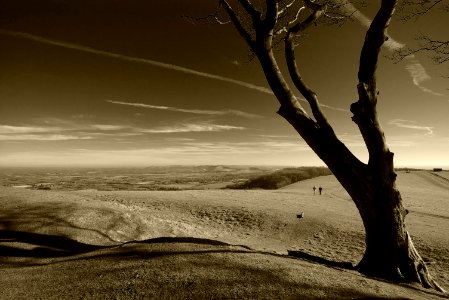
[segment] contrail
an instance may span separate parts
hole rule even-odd
[[[257,118],[261,117],[261,116],[240,111],[236,110],[209,110],[191,109],[175,108],[177,107],[160,106],[145,104],[141,103],[127,102],[111,100],[104,100],[107,102],[114,104],[123,105],[153,109],[164,110],[169,111],[189,113],[195,114],[206,115],[233,115],[241,117],[252,118]]]
[[[30,40],[41,43],[84,52],[127,61],[149,65],[172,70],[187,74],[189,74],[230,83],[267,94],[273,94],[271,89],[246,82],[218,75],[208,73],[180,66],[161,62],[143,58],[136,57],[110,52],[72,43],[64,42],[35,35],[23,32],[0,29],[0,34],[27,39]],[[320,104],[320,106],[333,110],[348,112],[348,110],[327,105]],[[305,100],[300,98],[300,100],[305,102]]]
[[[389,124],[394,125],[398,127],[427,131],[426,135],[433,135],[433,127],[427,126],[422,126],[415,123],[417,122],[413,121],[400,119],[393,119],[388,122]]]
[[[133,62],[150,65],[189,74],[230,83],[265,93],[269,94],[273,94],[271,90],[268,88],[252,84],[242,81],[230,78],[191,69],[180,66],[142,58],[129,56],[120,54],[97,49],[77,44],[69,43],[46,38],[23,32],[19,32],[0,29],[0,34],[23,38],[37,42],[51,45],[80,51],[99,55],[123,60]]]

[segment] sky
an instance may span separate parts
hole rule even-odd
[[[95,0],[0,0],[0,167],[22,166],[131,166],[207,164],[305,166],[323,164],[285,120],[276,114],[279,105],[268,86],[257,61],[252,59],[247,47],[231,25],[222,25],[211,22],[193,22],[186,16],[201,17],[216,11],[216,0],[183,1],[179,0]],[[449,90],[448,65],[435,65],[426,53],[418,53],[399,62],[390,59],[394,50],[418,45],[416,39],[420,32],[442,39],[449,22],[447,16],[436,10],[419,19],[406,22],[394,18],[389,29],[390,40],[383,49],[378,70],[378,113],[391,151],[395,153],[395,165],[405,167],[436,167],[449,166]],[[304,80],[316,91],[325,113],[340,139],[362,160],[366,162],[367,153],[357,127],[351,120],[350,104],[357,100],[357,65],[365,31],[379,2],[375,1],[353,15],[353,19],[342,26],[318,26],[310,30],[297,51],[297,58]],[[280,54],[279,61],[283,69],[284,63]]]

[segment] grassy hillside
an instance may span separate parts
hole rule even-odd
[[[444,299],[440,294],[413,286],[385,282],[363,276],[347,266],[356,264],[362,258],[364,247],[363,225],[355,206],[334,176],[318,176],[275,190],[187,190],[175,192],[159,191],[98,191],[92,190],[72,191],[36,190],[0,187],[0,286],[0,299],[249,299]],[[398,185],[406,207],[411,211],[407,218],[407,225],[415,244],[438,282],[447,289],[449,285],[449,205],[449,182],[426,171],[411,171],[398,173]],[[312,186],[323,186],[322,195],[312,193]],[[289,253],[301,253],[300,258],[292,257]],[[305,216],[300,219],[296,217],[302,211]]]

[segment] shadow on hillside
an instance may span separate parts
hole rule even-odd
[[[59,269],[63,272],[68,264],[75,264],[77,270],[77,262],[87,262],[95,267],[78,271],[86,277],[82,280],[97,280],[97,274],[114,273],[117,265],[132,265],[129,272],[135,272],[136,268],[133,264],[138,263],[138,268],[152,269],[146,264],[157,265],[161,260],[165,263],[161,269],[165,270],[165,264],[172,267],[166,272],[175,274],[179,269],[187,273],[194,269],[205,274],[220,274],[219,284],[222,284],[224,289],[233,284],[239,284],[243,286],[265,282],[269,285],[274,282],[286,289],[292,286],[300,290],[320,290],[320,286],[309,285],[305,282],[295,283],[281,271],[268,265],[260,267],[255,260],[244,260],[244,265],[238,260],[230,262],[229,258],[214,254],[262,255],[290,259],[298,259],[315,262],[330,267],[344,269],[354,269],[347,263],[336,262],[298,251],[290,251],[288,256],[254,250],[242,245],[234,245],[211,239],[188,237],[161,237],[140,241],[133,241],[117,244],[108,233],[114,229],[114,223],[118,222],[124,227],[129,220],[111,210],[95,208],[110,219],[110,223],[101,228],[92,228],[86,224],[72,222],[71,216],[75,213],[81,213],[75,205],[63,203],[51,203],[0,210],[0,268],[17,268],[17,272],[22,272],[24,266],[42,266],[41,271],[57,273]],[[111,246],[102,246],[76,241],[76,235],[93,234],[115,243]],[[353,299],[373,299],[373,295],[340,287],[335,289],[335,298],[345,294],[353,295]],[[217,284],[214,278],[203,278],[198,285],[199,292],[210,284]],[[42,233],[50,229],[63,229],[64,234],[67,229],[75,238],[59,234]],[[50,269],[50,265],[58,264],[58,268]],[[240,275],[234,274],[235,270],[239,270]],[[23,278],[27,278],[28,273],[24,272]],[[229,274],[229,278],[225,278],[224,274]],[[118,281],[114,276],[111,281]],[[159,282],[163,286],[167,282]]]
[[[125,242],[118,245],[108,246],[102,246],[86,244],[67,237],[55,235],[9,230],[0,230],[0,258],[16,257],[37,258],[62,258],[95,251],[102,249],[110,249],[105,253],[95,255],[91,258],[122,257],[140,256],[146,258],[166,255],[185,254],[192,254],[212,252],[256,252],[243,245],[234,245],[246,250],[237,250],[224,248],[220,249],[199,251],[197,250],[177,252],[175,251],[152,251],[138,245],[163,244],[190,244],[212,246],[221,246],[226,247],[235,246],[221,241],[202,238],[186,237],[160,237],[146,240]]]
[[[111,246],[101,246],[88,244],[77,241],[68,237],[55,235],[12,230],[0,230],[0,257],[18,257],[39,258],[66,257],[79,254],[86,253],[102,249],[111,249],[111,255],[118,256],[124,255],[125,256],[137,254],[145,254],[138,251],[131,250],[143,244],[181,243],[215,246],[233,246],[227,243],[215,240],[201,238],[185,237],[161,237],[140,241],[132,241]]]
[[[318,256],[312,255],[303,251],[295,250],[288,250],[288,255],[293,257],[298,258],[309,261],[318,263],[330,267],[334,267],[344,269],[353,270],[355,269],[352,263],[348,262],[334,261]]]
[[[289,275],[274,268],[268,266],[252,265],[260,259],[239,260],[220,256],[209,256],[216,254],[251,254],[272,256],[284,259],[298,259],[315,262],[332,268],[353,269],[352,265],[348,263],[339,263],[298,251],[289,251],[289,256],[253,250],[243,245],[232,245],[221,241],[202,238],[186,237],[162,237],[139,241],[132,241],[113,246],[97,246],[79,242],[68,237],[53,235],[10,230],[0,230],[0,267],[13,268],[21,268],[25,266],[47,266],[44,272],[64,272],[65,268],[72,270],[69,266],[78,262],[88,262],[91,268],[84,269],[78,274],[69,276],[80,276],[79,280],[93,281],[98,280],[98,274],[105,276],[111,276],[113,282],[117,281],[116,271],[127,278],[134,278],[138,272],[144,272],[149,268],[155,271],[159,268],[163,270],[162,276],[168,276],[172,281],[171,269],[176,275],[180,272],[189,274],[194,269],[198,282],[189,282],[189,288],[196,288],[198,295],[202,295],[205,286],[222,286],[224,292],[228,286],[238,285],[244,288],[253,285],[255,289],[265,290],[265,285],[259,286],[263,281],[268,285],[275,283],[270,289],[290,290],[303,291],[312,295],[314,291],[325,290],[326,294],[335,299],[350,295],[352,299],[392,299],[387,297],[379,297],[370,293],[343,287],[326,287],[305,282],[293,282]],[[178,282],[174,281],[169,288],[174,294],[179,289],[185,289],[184,281]],[[166,281],[157,282],[158,276],[150,278],[160,287],[166,285]],[[52,264],[61,264],[57,269],[47,269]],[[135,289],[145,288],[136,283]],[[208,293],[215,295],[215,289],[211,289]],[[26,261],[16,260],[18,258],[26,258]],[[301,292],[297,299],[303,299]]]
[[[107,245],[114,245],[119,243],[124,240],[132,240],[136,239],[146,231],[146,228],[137,220],[122,212],[103,207],[83,207],[75,203],[54,202],[28,204],[25,206],[7,207],[0,210],[0,230],[4,231],[2,235],[7,235],[11,236],[12,232],[16,232],[15,238],[36,241],[40,236],[33,237],[31,233],[45,233],[63,236],[84,237],[88,240],[95,240],[96,244]],[[117,232],[124,228],[126,232],[120,234]]]
[[[54,235],[8,230],[0,230],[0,257],[25,257],[44,258],[69,256],[77,254],[89,252],[103,248],[103,246],[98,246],[82,243],[67,237]]]

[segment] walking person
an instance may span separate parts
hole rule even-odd
[[[320,186],[319,189],[319,193],[321,196],[323,188]]]
[[[316,190],[316,186],[313,186],[313,193],[315,196]]]

